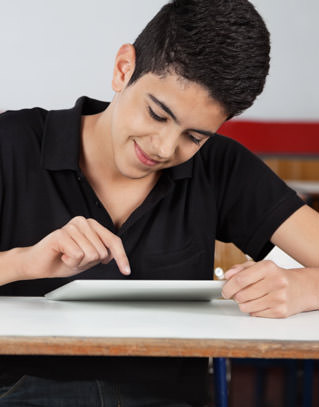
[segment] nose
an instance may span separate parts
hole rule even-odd
[[[173,156],[176,150],[178,142],[179,134],[176,132],[168,132],[167,130],[153,136],[152,139],[152,143],[154,154],[163,160],[167,160]]]

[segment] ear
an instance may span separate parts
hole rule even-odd
[[[135,61],[136,55],[134,46],[130,44],[123,44],[120,48],[116,55],[112,81],[112,87],[113,91],[117,92],[121,92],[125,88],[131,77],[134,71],[135,67]]]

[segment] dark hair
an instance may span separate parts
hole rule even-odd
[[[129,82],[129,86],[137,81],[141,76],[147,73],[152,73],[165,76],[168,72],[173,72],[186,79],[197,83],[205,87],[213,98],[219,102],[224,108],[228,118],[237,115],[252,105],[256,97],[262,92],[269,69],[269,56],[270,48],[269,33],[263,20],[252,4],[245,0],[174,0],[164,6],[148,24],[133,44],[136,51],[136,65],[135,70]]]

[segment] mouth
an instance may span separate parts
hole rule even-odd
[[[134,144],[135,150],[137,157],[141,163],[147,166],[152,167],[159,163],[159,161],[152,160],[138,145],[134,139]]]

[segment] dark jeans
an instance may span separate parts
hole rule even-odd
[[[91,407],[192,407],[190,404],[173,395],[170,390],[165,389],[157,383],[147,383],[147,385],[139,383],[127,384],[129,383],[112,382],[108,380],[55,380],[26,375],[21,377],[8,377],[4,379],[0,385],[0,407]]]

